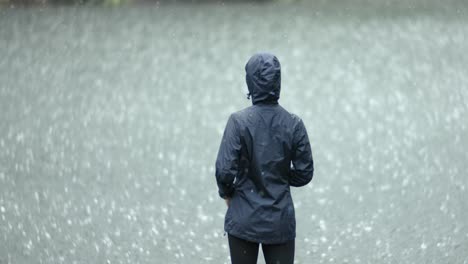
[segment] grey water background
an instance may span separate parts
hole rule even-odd
[[[282,64],[282,105],[304,119],[312,145],[316,170],[313,181],[306,187],[292,190],[297,216],[296,263],[468,263],[468,130],[468,8],[464,2],[368,2],[313,1],[288,4],[275,3],[140,5],[117,8],[93,7],[54,7],[0,8],[0,263],[229,263],[227,239],[223,234],[224,203],[217,195],[214,173],[214,163],[223,129],[230,113],[251,104],[245,97],[244,64],[253,52],[265,50],[276,54]]]

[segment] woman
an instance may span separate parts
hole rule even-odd
[[[230,115],[226,126],[216,161],[216,178],[220,196],[225,199],[228,206],[225,218],[224,228],[228,236],[232,264],[248,264],[257,262],[259,244],[261,244],[266,263],[292,264],[294,260],[295,234],[296,226],[294,208],[289,186],[299,187],[308,184],[313,176],[313,160],[307,132],[302,120],[279,105],[281,74],[279,61],[274,55],[267,53],[259,53],[252,56],[245,67],[247,85],[253,105]]]

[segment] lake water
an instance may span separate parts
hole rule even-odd
[[[223,129],[231,112],[247,107],[244,64],[255,51],[270,51],[277,55],[282,65],[282,91],[280,104],[303,119],[311,141],[316,169],[314,179],[307,187],[292,189],[297,218],[296,263],[468,263],[468,14],[468,5],[460,1],[427,4],[421,0],[410,3],[358,1],[346,4],[336,2],[316,1],[311,3],[269,4],[224,4],[137,6],[118,8],[91,7],[1,8],[0,17],[0,263],[229,263],[228,244],[222,228],[226,206],[217,194],[214,173],[214,164]]]

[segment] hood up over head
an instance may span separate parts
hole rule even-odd
[[[246,73],[246,82],[249,90],[249,94],[252,98],[252,104],[263,103],[277,103],[280,96],[281,84],[281,67],[278,59],[273,54],[267,53],[256,53],[250,58],[245,67]]]

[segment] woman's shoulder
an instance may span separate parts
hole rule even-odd
[[[279,109],[282,113],[282,115],[284,118],[290,125],[294,126],[302,122],[302,120],[300,116],[292,112],[291,112],[282,106],[279,106]]]
[[[237,119],[241,119],[252,115],[254,111],[253,106],[249,106],[249,107],[244,108],[235,112],[234,112],[231,114],[232,118]]]

